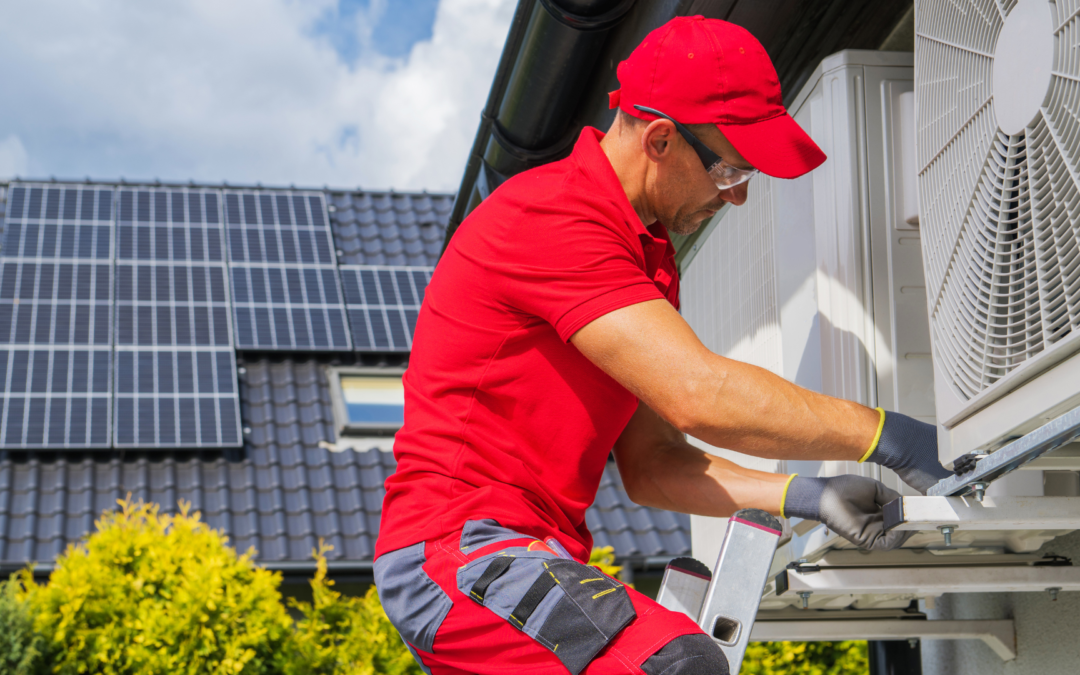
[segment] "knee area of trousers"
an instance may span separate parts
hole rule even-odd
[[[728,662],[723,652],[713,639],[704,634],[691,634],[676,638],[663,647],[644,662],[640,668],[648,675],[729,675]]]

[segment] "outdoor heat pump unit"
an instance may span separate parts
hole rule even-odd
[[[976,494],[969,478],[957,478],[932,497],[922,497],[874,463],[761,460],[692,441],[743,466],[818,477],[852,473],[880,479],[904,497],[885,511],[890,525],[917,532],[900,551],[865,554],[817,522],[787,522],[755,625],[775,638],[808,639],[823,633],[779,620],[801,609],[877,612],[876,619],[950,592],[1005,592],[1080,587],[1080,567],[1040,567],[1040,546],[1080,527],[1080,483],[1068,441],[1080,428],[1080,339],[1068,332],[1080,315],[1080,194],[1074,181],[1080,177],[1061,147],[1080,153],[1080,116],[1056,144],[1045,120],[1047,105],[1035,106],[1030,130],[1009,135],[979,117],[993,101],[968,102],[986,79],[986,98],[991,94],[993,39],[979,45],[970,69],[963,53],[943,54],[925,27],[951,16],[944,2],[916,3],[917,53],[846,51],[825,58],[788,109],[830,157],[819,169],[794,181],[760,177],[751,182],[747,204],[717,213],[683,260],[683,315],[708,347],[716,353],[764,367],[804,387],[939,424],[943,464],[978,450],[976,466],[987,478]],[[944,621],[913,623],[874,626],[893,637],[981,637],[1005,659],[1016,655],[1007,638],[1012,625],[956,626]],[[692,517],[694,557],[705,562],[716,559],[726,523],[721,519]],[[1014,472],[1025,460],[992,464],[1021,446],[1057,449]],[[1080,92],[1080,57],[1075,78],[1050,75],[1050,86]],[[962,44],[962,33],[944,33],[941,42]],[[950,118],[957,126],[950,136],[941,130]],[[1036,144],[1045,163],[1034,164]],[[940,13],[919,12],[927,3]]]
[[[706,345],[718,354],[764,367],[808,389],[907,414],[930,423],[935,422],[933,369],[915,189],[913,70],[911,53],[843,51],[824,60],[788,109],[828,155],[828,161],[812,173],[792,181],[759,176],[750,183],[747,204],[725,209],[714,218],[683,265],[682,313]],[[915,495],[893,473],[870,463],[765,461],[716,448],[705,448],[760,470],[828,476],[851,473],[877,478],[904,494]],[[716,558],[718,521],[695,517],[692,526],[695,557],[707,562]],[[801,554],[838,543],[819,529],[811,535],[798,537]]]
[[[889,612],[929,611],[941,594],[1080,591],[1080,566],[1044,558],[1040,546],[1080,526],[1080,3],[1066,0],[915,0],[915,53],[844,51],[824,59],[788,108],[829,157],[822,167],[796,180],[754,178],[746,204],[717,213],[683,259],[683,314],[709,349],[765,368],[809,389],[902,413],[938,425],[940,461],[966,470],[918,495],[890,472],[872,464],[762,460],[691,441],[750,468],[814,476],[852,473],[880,479],[903,496],[885,508],[886,527],[916,531],[900,551],[861,552],[820,524],[796,520],[786,523],[754,629],[761,639],[832,639],[876,635],[877,639],[979,637],[1005,660],[1017,655],[1013,620],[888,622]],[[726,524],[722,519],[692,517],[693,556],[705,562],[716,559]],[[830,609],[865,618],[851,635],[817,621]]]
[[[933,344],[935,390],[942,460],[947,463],[964,454],[993,452],[1080,406],[1080,117],[1080,19],[1074,2],[1017,0],[975,2],[985,11],[961,13],[939,0],[916,1],[917,157],[925,269]],[[1038,460],[1047,468],[1076,468],[1070,447]]]

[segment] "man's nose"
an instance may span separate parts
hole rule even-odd
[[[723,201],[728,202],[736,206],[741,206],[747,200],[748,190],[748,181],[729,189],[720,191],[720,196]]]

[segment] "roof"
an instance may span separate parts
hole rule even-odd
[[[232,458],[226,453],[158,452],[127,455],[44,453],[0,460],[0,566],[7,569],[33,561],[46,563],[91,530],[96,517],[126,495],[160,504],[165,511],[175,512],[178,500],[188,500],[211,526],[222,531],[240,551],[255,547],[257,560],[265,564],[308,561],[320,538],[334,546],[330,561],[370,561],[373,556],[386,478],[397,468],[392,454],[378,449],[333,451],[333,416],[324,360],[265,358],[241,361],[241,397],[246,446]],[[689,516],[637,506],[628,497],[613,463],[607,463],[597,498],[585,517],[598,546],[613,546],[619,558],[681,555],[690,553]]]
[[[126,495],[160,504],[164,512],[176,512],[178,500],[189,501],[211,526],[223,532],[239,550],[255,549],[258,562],[273,567],[308,570],[312,567],[311,552],[321,539],[332,545],[331,564],[370,564],[378,531],[385,480],[397,466],[386,446],[352,449],[337,443],[326,366],[333,364],[398,365],[407,355],[374,355],[244,352],[237,351],[243,448],[215,450],[128,449],[122,452],[66,451],[0,452],[0,569],[10,570],[34,561],[44,568],[69,545],[93,530],[95,518]],[[325,190],[339,263],[354,265],[434,265],[441,248],[453,195]],[[596,501],[585,516],[598,546],[612,546],[621,560],[689,554],[689,517],[639,506],[630,502],[613,463],[607,464]],[[5,186],[0,183],[0,231],[2,235]]]
[[[340,260],[343,264],[433,266],[438,259],[453,203],[453,196],[442,194],[372,193],[366,192],[329,192],[330,217]]]

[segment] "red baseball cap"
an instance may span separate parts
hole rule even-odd
[[[657,109],[684,124],[715,124],[741,155],[763,173],[780,178],[795,178],[812,170],[824,162],[826,155],[783,108],[778,76],[763,46],[744,28],[721,20],[690,16],[675,18],[650,33],[625,61],[619,64],[617,73],[621,88],[610,93],[610,108],[618,107],[627,114],[650,121],[657,117],[634,109],[635,104]]]

